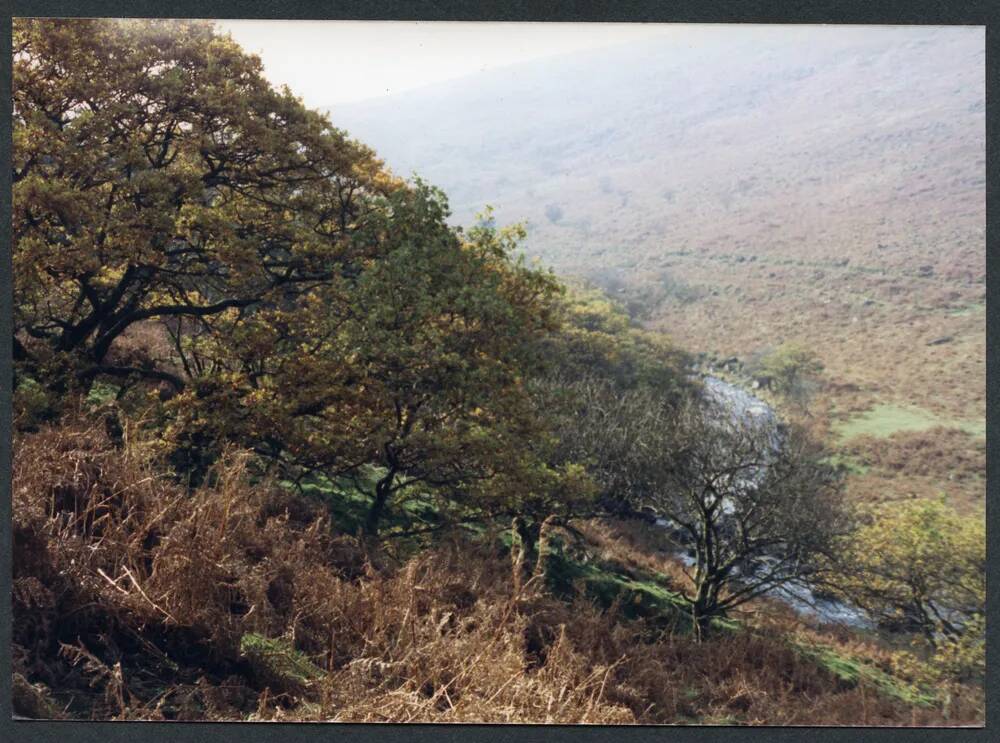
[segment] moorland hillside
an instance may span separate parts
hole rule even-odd
[[[938,500],[877,505],[844,497],[847,471],[898,484],[903,476],[934,482],[949,461],[956,497],[976,488],[981,440],[961,427],[882,439],[858,436],[886,418],[837,421],[850,448],[834,451],[813,394],[833,388],[814,349],[786,344],[749,365],[773,410],[739,387],[739,358],[705,376],[695,373],[698,348],[646,327],[608,292],[524,260],[525,229],[490,218],[455,226],[446,194],[421,180],[396,178],[374,151],[265,78],[261,62],[203,21],[20,18],[14,25],[13,271],[12,394],[13,713],[19,717],[118,720],[944,725],[983,724],[985,662],[985,518],[968,498],[969,514]]]
[[[982,465],[985,404],[985,160],[983,34],[975,28],[794,29],[785,27],[722,35],[693,30],[635,43],[505,67],[378,100],[333,107],[338,124],[373,144],[397,173],[417,172],[449,191],[457,220],[468,221],[487,202],[501,219],[528,221],[527,251],[567,275],[584,276],[619,297],[646,326],[664,331],[695,352],[752,366],[755,357],[790,341],[813,348],[824,366],[824,388],[813,402],[817,420],[832,420],[831,436],[853,438],[858,491],[869,498],[881,493],[933,495],[956,484],[953,474],[970,455]],[[934,454],[939,469],[924,476],[878,476],[876,445],[853,435],[872,434],[900,450],[922,451],[930,428],[946,427],[947,452]],[[982,500],[982,478],[958,478],[962,501]]]

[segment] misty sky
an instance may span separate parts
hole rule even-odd
[[[426,85],[524,61],[660,37],[667,45],[688,46],[728,39],[745,41],[754,37],[764,44],[777,35],[829,40],[831,33],[842,39],[872,34],[891,28],[898,34],[901,27],[858,26],[714,24],[560,23],[229,20],[215,22],[221,31],[230,33],[246,50],[261,56],[267,78],[275,85],[286,84],[312,108],[387,96]]]
[[[532,23],[333,21],[228,20],[215,22],[220,31],[229,32],[247,51],[261,55],[267,78],[276,85],[287,84],[310,108],[379,97],[522,61],[676,33],[677,26],[662,24]]]

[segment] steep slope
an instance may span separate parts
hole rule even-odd
[[[334,108],[333,121],[377,148],[397,173],[415,172],[448,192],[457,221],[468,223],[484,204],[494,204],[500,221],[528,221],[528,251],[563,273],[586,276],[621,296],[650,326],[666,330],[693,350],[743,357],[790,339],[808,343],[820,353],[832,385],[827,400],[842,418],[880,402],[912,406],[970,429],[985,413],[985,217],[984,34],[978,28],[744,28],[734,35],[693,27],[648,41],[507,67],[377,101]]]

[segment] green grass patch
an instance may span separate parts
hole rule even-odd
[[[284,639],[269,638],[255,633],[247,633],[240,638],[240,653],[246,659],[261,682],[280,688],[299,688],[325,675],[323,670],[318,667],[303,653],[293,648],[290,642]]]
[[[297,489],[304,495],[322,502],[329,511],[332,521],[341,532],[354,534],[362,527],[372,499],[356,489],[347,481],[335,481],[318,474],[297,486],[289,481],[281,481],[281,485],[289,489]]]
[[[375,484],[381,474],[376,468],[368,468],[356,478],[329,478],[318,473],[297,485],[290,481],[281,481],[281,485],[288,489],[297,489],[304,495],[320,501],[326,506],[337,529],[345,533],[356,534],[363,525],[368,512],[374,500]],[[439,523],[441,518],[440,506],[430,494],[412,490],[389,502],[383,514],[379,530],[384,534],[390,534],[394,530],[406,530],[421,526],[431,526]]]
[[[882,403],[845,421],[834,424],[834,432],[840,439],[845,441],[858,436],[865,435],[884,438],[898,432],[927,430],[939,426],[957,428],[979,437],[985,437],[985,420],[955,419],[944,418],[922,408]]]
[[[951,316],[968,316],[976,314],[980,314],[985,312],[985,303],[979,302],[949,309],[946,313]]]
[[[613,561],[598,559],[588,552],[577,550],[572,553],[557,545],[547,556],[547,573],[548,587],[557,595],[568,598],[581,589],[586,596],[601,608],[608,608],[617,603],[625,617],[632,618],[648,618],[682,632],[689,632],[691,628],[689,608],[683,594],[668,587],[666,576],[630,568]],[[715,628],[731,630],[739,625],[734,621],[721,618],[713,621]]]
[[[872,665],[842,654],[830,647],[816,644],[793,643],[794,648],[804,657],[816,663],[850,688],[862,683],[868,684],[883,694],[912,706],[929,707],[935,706],[939,701],[935,693],[931,690],[908,683]]]

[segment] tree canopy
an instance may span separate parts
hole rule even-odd
[[[261,75],[261,63],[204,23],[86,20],[70,24],[49,20],[19,20],[14,29],[13,219],[15,295],[15,355],[39,364],[59,354],[81,376],[140,374],[183,386],[183,381],[169,370],[130,369],[109,361],[111,346],[129,327],[149,319],[184,318],[207,327],[219,316],[286,298],[332,278],[357,259],[351,237],[372,196],[400,188],[370,151],[333,127],[325,117],[304,107],[289,91],[276,92]]]
[[[804,409],[815,388],[817,379],[824,367],[812,350],[794,342],[788,342],[763,355],[755,366],[755,374],[769,388],[783,395],[793,403]]]
[[[963,516],[943,502],[923,500],[890,503],[863,514],[863,524],[845,546],[840,591],[864,609],[878,622],[887,626],[912,626],[932,643],[954,640],[963,634],[964,627],[985,614],[985,520],[982,515]]]
[[[826,452],[795,425],[778,427],[774,421],[747,414],[739,416],[713,400],[694,400],[684,405],[670,434],[661,435],[661,448],[671,454],[654,461],[645,501],[673,526],[679,540],[693,555],[687,574],[694,594],[690,601],[693,618],[702,633],[708,630],[711,618],[792,583],[821,576],[840,536],[850,529],[840,481],[834,469],[824,463]]]
[[[449,225],[444,194],[418,181],[407,184],[389,174],[371,152],[286,91],[275,91],[262,76],[260,62],[204,23],[29,20],[15,27],[14,174],[15,345],[22,400],[65,395],[105,378],[124,385],[151,382],[169,387],[153,412],[169,463],[195,485],[228,441],[250,448],[295,481],[314,473],[351,478],[372,502],[365,527],[373,533],[388,502],[420,489],[492,510],[551,509],[589,491],[578,466],[549,456],[548,423],[534,404],[529,383],[548,363],[547,345],[564,324],[560,283],[515,255],[523,228],[497,229],[489,215],[467,232]],[[163,356],[125,351],[130,332],[169,348]]]

